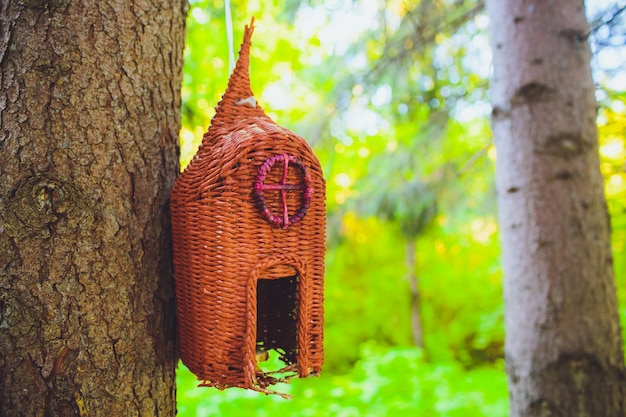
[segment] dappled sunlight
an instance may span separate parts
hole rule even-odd
[[[498,228],[497,224],[494,218],[479,218],[474,220],[473,220],[470,226],[472,237],[475,241],[480,243],[485,244],[491,241],[491,239],[495,238]]]
[[[342,188],[349,188],[352,184],[353,183],[351,178],[350,177],[347,173],[340,173],[335,176],[334,181],[336,185]]]
[[[616,160],[626,160],[626,151],[624,143],[624,138],[609,138],[600,148],[600,153],[604,158]]]
[[[199,126],[195,127],[193,130],[189,130],[187,127],[183,126],[180,133],[181,141],[180,150],[181,148],[180,162],[181,172],[187,166],[197,151],[201,143],[205,130],[205,129]]]

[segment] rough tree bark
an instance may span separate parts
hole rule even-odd
[[[177,141],[180,124],[180,93],[186,2],[158,0],[2,0],[0,12],[0,416],[172,416],[175,412],[175,362],[173,303],[167,198],[178,171]]]
[[[582,0],[487,0],[494,63],[492,124],[497,152],[497,184],[503,255],[506,334],[506,357],[511,399],[511,416],[615,417],[625,415],[625,371],[610,244],[610,227],[599,164],[594,91],[589,64],[590,54],[587,38],[589,31]]]

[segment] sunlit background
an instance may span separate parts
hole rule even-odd
[[[504,328],[493,166],[497,156],[491,139],[488,87],[491,59],[483,1],[464,0],[379,1],[373,0],[231,1],[235,46],[238,51],[244,27],[254,15],[256,20],[251,57],[251,82],[258,102],[275,121],[306,138],[318,154],[327,180],[328,240],[326,275],[325,367],[322,376],[278,386],[277,390],[294,395],[293,401],[239,389],[196,388],[197,381],[181,364],[178,374],[178,407],[180,416],[486,416],[508,416],[508,398],[503,358]],[[591,32],[602,164],[613,228],[613,246],[622,324],[626,324],[626,266],[623,246],[626,239],[626,40],[625,1],[587,1]],[[191,1],[185,55],[181,168],[193,157],[228,81],[229,70],[224,1]],[[416,316],[422,331],[414,327]]]

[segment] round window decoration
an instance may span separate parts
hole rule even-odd
[[[305,215],[309,207],[313,192],[313,188],[311,184],[311,177],[308,169],[300,160],[293,156],[288,154],[280,154],[269,157],[261,166],[258,171],[254,188],[254,196],[262,217],[266,219],[269,223],[276,227],[286,228],[301,220]],[[267,205],[266,196],[268,192],[279,192],[282,213],[273,213]],[[300,206],[293,215],[289,215],[287,203],[287,192],[301,193]],[[282,181],[278,183],[267,184],[265,181],[273,168],[282,169],[281,175]],[[302,181],[296,184],[292,184],[287,181],[289,169],[296,169]]]

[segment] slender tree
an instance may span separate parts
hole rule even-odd
[[[589,31],[582,0],[533,1],[529,0],[487,0],[494,63],[492,124],[497,152],[497,186],[503,255],[506,335],[506,359],[511,399],[511,416],[615,417],[625,415],[626,380],[610,243],[610,227],[599,164],[594,91],[589,63],[590,55],[587,39]]]
[[[167,199],[178,170],[178,134],[180,126],[180,93],[186,2],[158,0],[3,0],[0,4],[0,416],[170,416],[175,414],[175,350],[173,326],[173,301]]]

